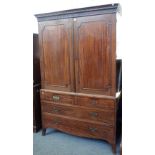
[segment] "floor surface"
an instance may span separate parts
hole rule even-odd
[[[33,136],[33,155],[114,155],[111,148],[111,145],[105,141],[101,140],[91,139],[87,138],[83,138],[75,136],[70,135],[53,129],[47,129],[46,134],[46,136],[42,136],[40,130],[38,133],[34,133]],[[120,138],[117,138],[117,150],[116,155],[119,155],[120,153]]]

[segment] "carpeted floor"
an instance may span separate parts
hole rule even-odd
[[[45,137],[41,135],[41,131],[33,134],[33,155],[113,155],[112,151],[111,146],[110,144],[102,140],[98,140],[86,138],[83,138],[75,136],[70,135],[56,130],[50,129],[48,129],[46,133],[47,133]],[[120,147],[119,149],[120,143],[120,138],[118,138],[117,147],[117,151],[116,155],[119,155],[120,153]]]

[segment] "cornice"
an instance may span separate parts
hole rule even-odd
[[[61,11],[53,12],[49,13],[37,14],[34,16],[37,18],[38,22],[46,21],[51,20],[62,19],[69,18],[73,18],[87,16],[97,15],[106,14],[111,14],[119,12],[120,5],[117,3],[113,4],[101,5],[97,6],[89,7],[74,9]]]

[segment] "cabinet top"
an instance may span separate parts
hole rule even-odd
[[[40,14],[36,14],[35,17],[37,18],[38,22],[52,20],[68,18],[73,18],[87,16],[95,15],[106,14],[110,14],[118,12],[120,8],[120,5],[117,3],[113,4],[101,5],[98,6],[88,7],[75,9],[60,11],[48,13]]]

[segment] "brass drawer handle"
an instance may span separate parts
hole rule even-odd
[[[91,104],[94,105],[98,102],[97,101],[93,99],[92,101],[91,99]]]
[[[97,128],[91,127],[89,127],[89,130],[92,132],[96,132],[97,130]]]
[[[93,117],[97,117],[98,115],[98,113],[96,112],[92,112],[89,114]]]
[[[52,96],[52,99],[55,101],[59,101],[60,100],[60,96],[54,96],[56,95]]]
[[[52,110],[52,112],[60,112],[61,110],[56,108],[55,106]]]

